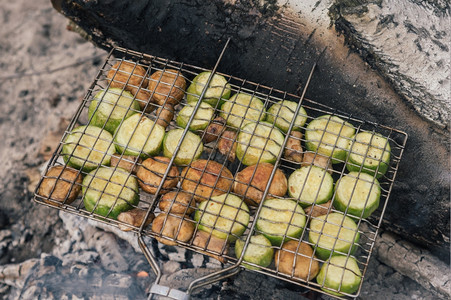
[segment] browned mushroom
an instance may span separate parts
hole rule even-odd
[[[45,197],[44,202],[55,205],[56,204],[50,200],[61,202],[68,204],[72,203],[76,198],[81,190],[82,176],[78,171],[67,166],[56,166],[50,168],[45,175],[43,180],[39,188],[38,193],[40,196]]]
[[[168,104],[167,105],[159,107],[156,112],[157,120],[156,118],[156,123],[166,128],[169,125],[172,120],[174,116],[174,108],[172,105]]]
[[[143,87],[147,87],[148,81],[145,76],[146,76],[146,70],[141,66],[133,62],[125,61],[118,61],[110,69],[107,74],[108,81],[111,81],[110,86],[112,87],[123,88],[132,87],[136,88]]]
[[[316,166],[324,169],[331,174],[332,174],[333,169],[332,164],[331,157],[322,155],[323,154],[311,152],[305,152],[303,158],[303,162],[302,160],[301,166],[305,166],[314,165]]]
[[[220,153],[226,156],[228,160],[232,162],[235,160],[236,156],[236,150],[237,146],[236,139],[237,134],[235,131],[227,130],[222,133],[222,134],[218,142],[218,149]]]
[[[233,187],[233,191],[239,195],[245,196],[246,203],[250,205],[257,206],[262,200],[263,194],[268,183],[271,173],[275,166],[269,163],[264,163],[256,165],[250,166],[237,173]],[[275,173],[269,189],[269,194],[275,196],[284,196],[287,191],[287,179],[283,172],[278,168]]]
[[[224,118],[220,117],[216,117],[209,125],[205,130],[205,134],[203,136],[203,140],[205,143],[209,143],[217,140],[225,129],[226,120]]]
[[[128,211],[122,212],[118,215],[117,220],[127,224],[132,225],[130,226],[129,226],[119,223],[118,226],[122,231],[131,231],[133,228],[131,226],[135,227],[140,227],[144,221],[145,216],[147,211],[139,208],[135,208],[133,209]],[[152,221],[154,218],[154,214],[150,212],[149,216],[146,221],[144,226],[148,226]]]
[[[168,213],[177,214],[183,214],[190,215],[194,210],[196,206],[196,203],[192,194],[187,193],[182,191],[172,191],[162,196],[159,202],[159,208],[163,211]]]
[[[301,132],[297,131],[292,131],[287,141],[284,152],[284,158],[290,161],[297,163],[301,163],[303,158],[303,152],[301,144],[302,134]]]
[[[180,102],[184,95],[186,87],[186,81],[182,74],[179,71],[171,69],[167,69],[163,71],[157,71],[151,75],[148,86],[148,88],[152,94],[153,101],[161,106],[168,104],[175,106]]]
[[[158,157],[149,158],[143,161],[142,166],[139,167],[136,174],[139,179],[139,184],[142,189],[148,193],[155,194],[159,185],[161,184],[162,178],[166,171],[170,160],[169,158],[157,156]],[[179,171],[176,166],[171,166],[170,170],[166,179],[160,192],[162,194],[169,192],[171,188],[175,187],[177,185],[179,178]]]
[[[182,216],[169,215],[165,213],[160,213],[154,220],[152,224],[152,231],[159,235],[155,238],[160,242],[167,245],[176,245],[175,241],[188,242],[192,237],[194,233],[195,227],[195,223],[187,219]]]
[[[190,193],[194,194],[196,201],[200,202],[208,199],[214,196],[220,195],[228,192],[232,185],[233,181],[233,175],[226,167],[214,161],[200,159],[195,161],[189,166],[182,171],[182,189]]]
[[[275,265],[278,271],[285,274],[292,275],[296,278],[299,278],[305,280],[311,280],[316,277],[320,269],[318,261],[314,255],[311,246],[306,243],[292,240],[283,244],[282,248],[276,251],[275,258]]]
[[[197,231],[192,244],[201,248],[200,252],[214,258],[223,263],[227,262],[226,258],[221,255],[227,255],[228,249],[228,244],[227,239],[221,239],[204,231]]]
[[[137,164],[141,162],[141,158],[139,156],[123,155],[121,158],[121,155],[116,153],[111,156],[111,160],[110,164],[112,167],[116,167],[116,166],[124,169],[131,173],[135,173],[137,169],[138,165]]]

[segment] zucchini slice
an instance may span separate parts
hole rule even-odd
[[[342,162],[345,160],[351,137],[355,134],[355,130],[354,126],[338,117],[329,115],[325,115],[315,119],[307,126],[305,134],[306,140],[306,147],[308,150],[316,152],[332,157],[332,163],[334,164]]]
[[[377,178],[379,178],[387,172],[390,160],[390,154],[391,148],[388,139],[379,134],[368,132],[361,132],[356,134],[350,144],[349,149],[348,161],[346,166],[349,171],[359,171],[362,166],[362,172],[364,172],[373,176],[377,171]]]
[[[103,128],[113,134],[123,119],[126,119],[140,110],[140,106],[138,102],[130,92],[117,88],[110,88],[106,91],[99,91],[94,97],[88,109],[88,118],[91,119],[89,126],[91,125]]]
[[[194,217],[195,221],[199,222],[198,229],[207,232],[221,239],[226,239],[230,242],[234,241],[243,234],[249,222],[250,218],[249,209],[243,200],[232,194],[222,194],[224,195],[215,196],[208,200],[200,203]]]
[[[256,228],[267,238],[271,241],[272,245],[279,246],[285,242],[288,238],[299,238],[306,223],[306,217],[304,211],[301,206],[294,201],[289,199],[281,199],[271,198],[264,201],[261,211],[256,223]]]
[[[113,142],[113,137],[109,132],[98,127],[87,125],[89,126],[80,126],[72,130],[72,132],[65,138],[63,147],[62,148],[62,153],[64,161],[70,166],[88,172],[102,165],[110,166],[111,157],[115,152],[115,148]]]
[[[298,104],[295,102],[286,100],[282,100],[274,104],[268,109],[267,116],[266,120],[270,123],[274,124],[285,133],[287,133],[291,122],[294,118],[294,114]],[[303,107],[301,106],[291,131],[301,131],[307,120],[307,113]]]
[[[132,176],[126,170],[119,168],[113,169],[102,167],[87,174],[83,181],[82,186],[83,200],[86,210],[107,217],[115,219],[120,213],[131,209],[139,203],[139,193],[138,182],[136,178]]]
[[[215,110],[212,106],[207,103],[202,102],[199,107],[190,125],[189,129],[193,131],[200,130],[204,130],[209,124],[214,115]],[[195,103],[189,103],[179,111],[176,122],[180,127],[185,128],[189,120],[194,111]]]
[[[203,149],[203,145],[200,137],[192,132],[188,131],[184,139],[181,144],[180,148],[173,162],[177,165],[186,165],[193,161],[198,159],[202,153]],[[182,136],[184,129],[173,129],[168,131],[164,138],[163,143],[163,155],[171,159],[174,154],[178,143]]]
[[[118,128],[115,135],[115,142],[117,150],[125,155],[138,156],[145,158],[159,153],[161,149],[161,145],[165,134],[165,128],[146,117],[139,114],[135,114],[124,121]]]
[[[252,263],[263,267],[267,267],[271,264],[274,254],[274,250],[271,243],[265,236],[260,234],[260,235],[251,236],[249,244],[243,257],[243,261]],[[238,259],[240,257],[244,248],[245,241],[240,238],[236,240],[235,247],[235,255]],[[260,269],[260,268],[247,264],[243,264],[245,268],[252,270],[256,270]]]
[[[214,74],[207,90],[202,101],[208,103],[213,107],[217,107],[218,101],[221,106],[223,99],[229,99],[231,92],[231,87],[223,75]],[[190,85],[187,90],[187,103],[197,102],[207,82],[211,72],[202,72],[195,77]]]
[[[310,223],[309,240],[312,244],[317,244],[316,252],[317,256],[322,259],[325,260],[329,258],[332,251],[332,255],[341,254],[347,254],[349,250],[351,255],[354,253],[360,238],[360,234],[356,223],[350,218],[340,213],[330,213],[330,214],[317,217],[312,219]]]
[[[333,179],[331,175],[322,168],[314,166],[306,166],[294,171],[290,176],[288,180],[288,192],[291,197],[299,201],[301,206],[306,207],[313,204],[322,204],[330,200],[333,194]]]
[[[234,95],[227,101],[221,106],[220,116],[225,119],[228,125],[236,128],[240,128],[251,122],[263,121],[266,117],[265,108],[262,100],[256,97],[249,94],[239,93]]]
[[[236,156],[239,158],[244,165],[254,165],[258,163],[274,163],[282,150],[282,146],[284,139],[282,132],[271,124],[266,122],[261,122],[259,123],[249,123],[243,127],[238,135],[237,140]]]
[[[367,218],[378,208],[380,201],[381,189],[378,180],[371,175],[365,173],[352,172],[340,178],[337,182],[335,188],[336,196],[333,204],[335,208],[343,212],[347,211],[348,214],[358,217]]]
[[[316,279],[318,283],[325,292],[338,296],[343,296],[343,293],[351,294],[357,291],[361,283],[362,275],[356,260],[352,257],[347,257],[342,255],[338,255],[331,258],[328,262],[324,263]]]

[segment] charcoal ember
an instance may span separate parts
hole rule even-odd
[[[107,232],[97,228],[85,219],[65,212],[61,212],[60,215],[64,222],[65,226],[69,233],[72,233],[72,237],[76,242],[73,250],[90,248],[95,250],[99,254],[99,259],[103,267],[108,270],[118,272],[124,271],[129,268],[129,264],[124,257],[122,253],[128,252],[123,248],[127,246],[118,244],[118,238],[113,233]],[[132,237],[136,239],[133,235],[129,235]],[[94,221],[94,224],[99,223]]]
[[[5,294],[9,291],[10,287],[8,285],[4,284],[0,284],[0,296],[1,294]]]
[[[301,296],[307,291],[303,288],[289,283],[284,282],[272,277],[266,277],[261,274],[246,272],[240,272],[231,283],[225,282],[221,287],[220,293],[228,295],[232,299],[236,298],[243,299],[307,299]],[[325,297],[324,297],[324,299],[330,299]]]
[[[78,262],[70,265],[64,265],[63,260],[51,255],[42,255],[41,259],[35,263],[31,269],[26,275],[26,280],[21,291],[21,295],[23,299],[75,299],[79,298],[84,299],[143,299],[146,297],[145,292],[137,282],[135,277],[126,273],[113,272],[106,270],[98,263],[82,263]]]
[[[181,264],[180,262],[172,261],[168,261],[164,263],[163,262],[162,269],[162,273],[165,274],[171,274],[181,269]]]
[[[212,273],[220,269],[195,268],[191,268],[189,269],[185,269],[179,270],[171,274],[167,275],[163,275],[159,284],[169,286],[174,289],[187,290],[190,283],[194,280]],[[202,293],[208,293],[201,296],[208,297],[210,292],[216,289],[221,285],[217,282],[212,284],[206,285],[203,289]],[[200,297],[197,294],[196,297]]]
[[[62,258],[63,263],[62,261],[63,266],[69,266],[76,262],[79,263],[86,264],[98,262],[100,261],[100,256],[98,252],[94,251],[89,251],[78,250],[80,251],[76,251],[69,253],[65,254]]]
[[[6,284],[16,288],[22,288],[26,279],[28,272],[34,267],[38,260],[36,259],[30,259],[18,264],[8,264],[0,266],[0,281]]]
[[[134,283],[133,277],[127,274],[115,273],[108,275],[104,280],[104,285],[110,286],[113,290],[118,289],[126,289],[131,287]],[[114,291],[111,292],[114,294]]]
[[[111,226],[95,221],[90,220],[71,214],[61,211],[59,216],[64,220],[65,227],[70,234],[71,246],[71,252],[81,255],[78,260],[86,263],[90,261],[101,262],[106,269],[119,272],[127,269],[131,272],[138,272],[149,268],[148,263],[141,251],[137,242],[136,236],[122,231],[115,227]],[[77,260],[77,255],[72,255],[69,253],[63,253],[62,259],[66,260],[71,259]],[[60,257],[58,249],[54,249],[53,253]],[[144,240],[150,244],[149,240],[146,236]]]
[[[7,230],[1,230],[0,233],[0,243],[6,242],[10,240],[11,240],[12,236],[12,232],[13,231],[5,229]]]
[[[9,219],[6,213],[2,210],[0,210],[0,229],[5,228],[9,223]]]
[[[87,244],[96,249],[100,256],[100,260],[104,268],[108,270],[118,272],[128,270],[129,266],[128,262],[124,258],[121,253],[121,250],[114,235],[110,233],[108,233],[101,231],[97,231],[91,238]]]
[[[205,256],[205,261],[204,259],[205,267],[208,268],[214,269],[217,268],[222,267],[222,263],[218,260],[211,257]]]
[[[172,251],[167,254],[169,259],[172,261],[182,262],[186,262],[186,258],[185,258],[187,250],[185,248],[177,247],[173,247]]]
[[[62,257],[63,255],[70,254],[72,250],[72,246],[75,244],[70,239],[66,239],[68,240],[63,241],[53,249],[52,254],[58,257]],[[75,252],[74,250],[73,252]]]
[[[42,293],[44,292],[39,288],[36,286],[32,286],[34,285],[27,287],[21,294],[24,299],[32,299],[37,297],[44,296],[47,298],[45,299],[56,299],[46,293]]]
[[[193,254],[190,260],[193,266],[193,267],[198,268],[203,266],[205,259],[204,255],[200,254]]]

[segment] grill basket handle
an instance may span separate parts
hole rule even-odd
[[[183,300],[189,300],[190,298],[189,294],[185,292],[175,289],[170,288],[156,283],[154,283],[151,288],[149,292],[150,292],[148,299],[152,299],[153,295],[158,295],[170,298],[170,299]]]

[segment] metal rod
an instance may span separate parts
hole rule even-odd
[[[201,103],[204,96],[220,62],[230,41],[230,37],[226,43],[220,54],[218,59],[212,71],[202,92],[193,110],[193,114],[191,115],[179,141],[170,160],[167,168],[161,179],[161,183],[164,183],[169,173],[175,159],[187,133],[194,117],[196,112],[200,106]],[[162,184],[160,184],[157,189],[155,193],[155,199],[159,194],[162,188]],[[139,234],[141,237],[143,229],[145,225],[145,222],[143,222],[139,229]],[[150,213],[150,208],[146,213],[145,219],[146,221]]]
[[[179,141],[169,162],[166,170],[162,177],[161,182],[158,187],[155,193],[154,202],[159,194],[166,179],[170,171],[174,161],[180,149],[182,143],[185,137],[194,118],[195,114],[198,109],[214,75],[222,59],[226,49],[231,39],[229,38],[223,48],[214,67],[200,96],[193,110],[193,114],[191,115]],[[138,239],[140,246],[153,269],[157,276],[156,281],[154,282],[158,284],[161,277],[161,271],[155,259],[148,249],[143,240],[143,230],[146,222],[142,222],[138,232]],[[147,211],[144,220],[147,220],[151,212],[151,206]],[[178,232],[180,231],[180,226],[183,224],[180,221]],[[164,229],[164,223],[162,227]]]
[[[319,57],[313,64],[308,77],[298,104],[294,113],[293,119],[290,123],[287,134],[281,147],[281,151],[280,151],[276,160],[276,164],[272,170],[265,189],[262,196],[262,199],[266,199],[268,193],[276,171],[278,163],[279,163],[285,147],[289,137],[289,133],[291,132],[295,122],[300,109],[301,105],[310,82],[312,78],[318,61],[321,58]],[[250,233],[254,232],[257,221],[263,206],[263,200],[262,200],[258,207],[258,208],[254,216],[254,221],[250,229]],[[236,265],[241,264],[246,250],[249,244],[252,234],[248,234],[240,257],[236,263]],[[292,215],[294,215],[294,210]]]

